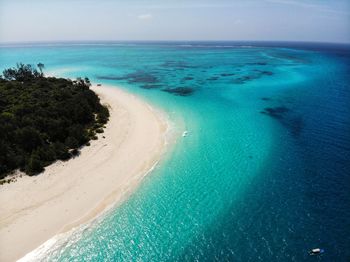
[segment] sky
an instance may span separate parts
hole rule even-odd
[[[118,40],[248,40],[269,41],[273,40],[288,41],[350,42],[350,0],[152,0],[7,0],[0,0],[0,42],[63,41]]]

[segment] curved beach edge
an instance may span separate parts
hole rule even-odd
[[[98,135],[98,140],[92,141],[90,146],[83,147],[79,156],[66,162],[59,161],[47,167],[41,175],[32,177],[26,176],[18,178],[16,182],[1,186],[0,191],[0,261],[13,261],[22,257],[26,260],[33,251],[55,236],[67,232],[96,218],[111,206],[115,206],[123,202],[137,187],[145,176],[157,165],[166,149],[169,126],[168,118],[164,113],[135,96],[117,87],[116,86],[94,86],[90,88],[99,95],[102,103],[108,105],[110,112],[110,119],[103,133]]]

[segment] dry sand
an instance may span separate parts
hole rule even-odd
[[[104,133],[99,135],[99,139],[91,142],[91,146],[84,147],[81,151],[81,155],[66,162],[57,162],[50,166],[40,175],[33,177],[25,176],[18,178],[16,182],[0,186],[0,261],[4,262],[17,260],[52,237],[90,220],[113,203],[118,203],[127,197],[137,186],[143,177],[157,162],[164,151],[167,126],[164,116],[154,110],[146,103],[136,97],[117,88],[104,86],[91,88],[100,96],[102,103],[109,104],[111,116]]]

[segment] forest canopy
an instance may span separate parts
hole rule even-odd
[[[15,67],[4,70],[0,80],[0,179],[4,178],[9,172],[19,169],[30,175],[34,175],[43,171],[44,167],[57,160],[66,160],[79,153],[79,147],[89,143],[89,139],[97,139],[96,133],[101,133],[109,117],[109,112],[106,106],[102,105],[98,97],[90,88],[91,84],[88,78],[72,80],[63,78],[45,77],[42,71],[44,67],[43,63],[38,64],[39,71],[31,65],[19,64]]]

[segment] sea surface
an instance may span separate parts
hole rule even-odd
[[[54,261],[312,261],[350,261],[350,46],[334,44],[247,42],[82,42],[68,43],[2,44],[0,48],[0,69],[13,66],[18,62],[34,64],[45,63],[45,73],[72,78],[88,76],[93,82],[118,86],[141,97],[168,114],[175,132],[180,134],[175,145],[171,146],[161,162],[143,181],[135,193],[121,205],[112,209],[89,225],[53,239],[49,247],[33,254],[35,260]],[[326,251],[322,256],[310,257],[307,251],[319,247]],[[185,130],[189,131],[186,137],[180,135]]]

